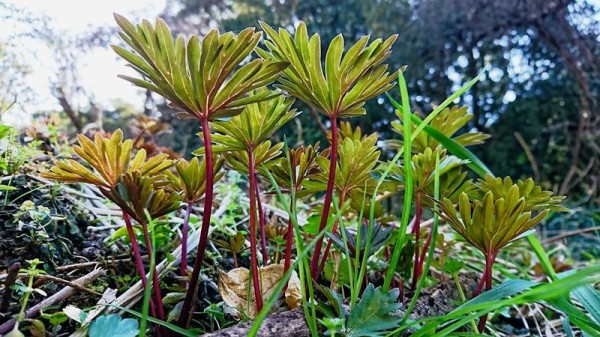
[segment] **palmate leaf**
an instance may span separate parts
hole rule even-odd
[[[523,180],[519,180],[516,185],[518,188],[520,195],[525,198],[525,204],[524,208],[526,211],[543,210],[545,209],[555,211],[563,212],[569,210],[559,204],[564,200],[564,196],[552,196],[553,193],[549,191],[544,191],[540,186],[536,186],[534,181],[530,178]],[[511,177],[497,178],[488,175],[485,178],[478,181],[479,188],[485,193],[491,191],[494,195],[495,198],[507,197],[514,185]]]
[[[315,145],[301,146],[295,149],[288,148],[288,156],[271,161],[268,165],[268,169],[275,179],[280,188],[289,191],[296,189],[300,196],[306,196],[301,192],[304,182],[313,179],[323,171],[317,163],[317,157],[327,158],[329,154],[329,149],[319,152],[320,143],[318,141]],[[263,174],[267,168],[262,166],[260,170]],[[267,176],[265,173],[263,176]]]
[[[438,169],[440,177],[440,197],[449,199],[454,203],[456,203],[460,194],[465,193],[471,196],[476,194],[475,187],[472,181],[467,178],[467,173],[462,167],[469,162],[447,154],[445,148],[437,148],[433,150],[427,147],[422,153],[418,153],[412,156],[411,165],[411,177],[413,181],[413,194],[421,193],[427,197],[421,199],[422,204],[427,207],[433,207],[434,183],[434,176],[436,164],[436,156],[439,155],[440,161]],[[403,165],[394,165],[387,178],[390,183],[400,185],[404,185],[405,179],[405,169]],[[381,167],[376,169],[376,177],[378,177]]]
[[[370,135],[363,135],[360,127],[353,128],[349,122],[341,121],[338,130],[338,135],[340,139],[350,138],[350,139],[359,141],[365,139]],[[331,142],[331,132],[328,132],[327,135],[328,138]]]
[[[272,146],[270,141],[265,141],[256,147],[253,151],[255,162],[255,167],[259,167],[268,163],[279,156],[284,145],[283,143],[278,143]],[[249,174],[248,170],[249,164],[249,157],[247,151],[234,151],[232,152],[224,152],[223,155],[228,166],[238,172],[245,174]]]
[[[397,327],[402,320],[401,316],[392,315],[393,312],[399,309],[402,305],[398,301],[399,290],[396,288],[385,293],[381,287],[374,288],[373,284],[369,284],[366,288],[360,300],[351,311],[347,319],[345,330],[346,336],[358,337],[361,336],[382,336],[386,334],[386,331]]]
[[[203,158],[201,162],[197,157],[193,157],[189,162],[183,159],[179,160],[175,163],[175,173],[168,171],[164,171],[171,183],[173,190],[182,194],[186,202],[196,203],[204,196],[206,185],[206,162]],[[223,157],[217,156],[213,162],[214,182],[215,183],[223,177],[224,173],[222,170],[224,162]]]
[[[41,175],[47,178],[70,183],[80,182],[92,184],[105,189],[114,188],[120,181],[124,174],[135,170],[144,175],[153,175],[163,171],[171,166],[173,162],[167,159],[167,154],[157,155],[147,160],[146,152],[142,149],[136,153],[135,157],[131,160],[132,152],[132,140],[123,140],[123,133],[119,128],[109,138],[96,133],[93,141],[83,135],[78,135],[78,145],[74,146],[75,153],[90,166],[91,170],[75,160],[70,160],[57,161],[50,171]]]
[[[373,134],[360,140],[354,140],[350,138],[343,138],[340,143],[339,150],[339,159],[337,163],[334,184],[337,193],[351,198],[358,195],[360,196],[359,204],[362,200],[366,186],[367,196],[371,194],[376,182],[370,173],[377,164],[380,155],[380,151],[376,146],[378,138],[376,134]],[[330,162],[328,158],[324,157],[317,157],[316,160],[321,169],[321,171],[313,180],[306,182],[307,189],[314,192],[325,190],[328,179]],[[361,193],[351,193],[357,191]]]
[[[439,207],[439,216],[443,219],[466,240],[485,254],[494,254],[517,239],[521,237],[545,218],[549,211],[548,207],[537,209],[531,205],[532,201],[528,199],[528,189],[522,191],[518,184],[513,184],[509,187],[503,185],[492,190],[482,187],[482,180],[476,185],[480,191],[485,194],[482,200],[470,200],[466,193],[460,194],[457,212],[452,201],[447,198],[437,203]],[[550,193],[545,193],[543,198],[538,192],[535,204],[551,205],[557,210],[562,210],[552,198]],[[531,186],[532,191],[536,186]]]
[[[384,41],[379,38],[368,44],[369,37],[365,36],[347,50],[344,55],[344,39],[340,34],[332,40],[328,48],[323,62],[321,52],[321,45],[320,36],[316,34],[309,38],[305,22],[300,22],[293,37],[285,30],[280,28],[278,32],[265,23],[259,22],[269,39],[265,43],[267,50],[258,48],[257,52],[264,58],[276,62],[289,62],[289,67],[284,70],[279,87],[295,97],[303,101],[329,117],[349,117],[362,115],[366,113],[363,107],[366,101],[381,94],[390,89],[397,74],[386,72],[388,65],[382,64],[391,53],[391,47],[398,35],[394,35]]]
[[[143,176],[140,171],[135,170],[124,174],[121,182],[113,189],[106,190],[101,188],[102,193],[126,212],[139,223],[147,223],[147,218],[145,212],[146,209],[152,218],[157,218],[173,212],[180,208],[181,200],[181,196],[170,188],[165,188],[169,183],[167,176],[161,174],[152,176]]]
[[[413,173],[412,177],[414,182],[414,190],[421,191],[433,184],[436,161],[436,156],[439,155],[440,161],[438,168],[440,177],[444,176],[450,172],[460,168],[461,166],[466,164],[468,161],[460,159],[454,156],[447,156],[445,149],[437,149],[434,151],[430,148],[426,148],[423,153],[419,153],[413,156],[411,163],[412,167],[411,172]]]
[[[139,331],[139,325],[137,320],[131,318],[123,319],[117,314],[100,316],[91,323],[89,333],[89,337],[134,337],[138,335]]]
[[[240,150],[253,149],[267,140],[280,128],[299,114],[295,109],[289,110],[294,100],[283,96],[265,89],[255,91],[251,96],[267,94],[271,99],[256,103],[248,104],[242,113],[226,121],[216,121],[211,124],[212,129],[217,133],[213,137],[213,141],[219,149],[219,151],[235,151]]]
[[[135,85],[155,92],[169,100],[172,106],[186,112],[178,117],[206,118],[213,120],[240,114],[246,104],[262,101],[269,98],[268,94],[255,95],[250,97],[246,94],[255,89],[264,86],[276,80],[282,70],[287,67],[287,63],[260,59],[256,59],[238,68],[241,63],[252,53],[260,40],[261,34],[255,32],[253,28],[244,29],[236,36],[232,33],[219,34],[216,30],[211,30],[202,40],[194,34],[187,41],[182,35],[174,39],[166,23],[161,18],[157,19],[155,26],[145,19],[140,25],[134,25],[122,16],[115,14],[116,21],[121,30],[119,35],[132,50],[113,45],[113,50],[121,57],[127,61],[132,68],[142,75],[145,79],[119,76]]]
[[[452,95],[439,106],[426,118],[422,121],[416,114],[409,114],[411,120],[415,127],[415,132],[419,130],[423,130],[432,138],[445,148],[452,154],[462,159],[471,161],[466,165],[481,177],[485,177],[486,174],[493,175],[490,169],[476,156],[462,144],[457,141],[458,140],[467,144],[466,140],[460,136],[453,139],[427,124],[426,121],[430,121],[437,117],[439,113],[443,112],[451,103],[455,99],[477,82],[479,78],[477,77],[466,84],[458,91]],[[400,111],[404,108],[396,101],[388,95],[388,97],[393,106]],[[393,140],[387,143],[393,147],[401,147],[403,143]],[[475,138],[481,138],[483,140],[482,136],[475,136]],[[465,138],[473,137],[466,134]],[[467,143],[473,143],[472,139]],[[402,134],[404,134],[404,129],[401,130]],[[411,148],[412,150],[412,141]]]
[[[92,167],[94,171],[91,170],[74,160],[57,161],[49,172],[43,174],[44,177],[55,180],[74,183],[77,182],[88,183],[107,188],[110,188],[116,185],[123,173],[127,171],[131,157],[132,141],[130,140],[123,141],[123,132],[119,129],[114,132],[110,138],[106,138],[99,134],[95,134],[94,142],[82,134],[77,136],[79,145],[74,146],[74,151],[86,162]]]
[[[89,183],[99,187],[100,192],[137,220],[145,223],[146,217],[143,210],[147,209],[153,217],[158,217],[169,213],[179,208],[180,196],[171,189],[167,188],[169,181],[163,173],[173,165],[173,161],[167,159],[168,155],[162,154],[147,159],[146,150],[139,150],[132,158],[132,140],[122,140],[123,133],[119,128],[112,136],[107,137],[97,134],[93,142],[88,138],[82,135],[78,135],[79,146],[74,147],[75,151],[92,169],[88,168],[74,160],[57,161],[50,171],[43,174],[46,178],[70,183],[75,182]]]
[[[135,170],[145,175],[152,175],[160,172],[172,166],[172,161],[167,159],[167,154],[161,154],[146,160],[146,153],[143,149],[137,152],[135,157],[131,159],[132,140],[122,141],[122,131],[118,128],[109,139],[97,134],[94,142],[82,135],[78,135],[79,145],[74,147],[75,152],[86,162],[91,166],[93,171],[74,160],[57,161],[50,171],[43,174],[45,178],[66,182],[78,182],[89,183],[107,189],[113,188],[118,184],[125,173]]]
[[[127,170],[127,173],[131,173],[135,171],[139,172],[142,175],[151,177],[161,173],[173,165],[173,161],[167,159],[169,154],[161,154],[148,158],[145,150],[141,148],[136,154],[132,161],[131,160],[130,166]]]
[[[348,248],[349,252],[354,256],[358,247],[360,251],[359,259],[363,256],[366,245],[366,240],[364,240],[368,233],[368,226],[365,224],[358,227],[361,233],[360,237],[364,239],[360,243],[360,247],[357,246],[357,234],[350,232],[346,227],[342,228],[345,232],[347,242],[347,246],[344,244],[344,240],[342,236],[334,233],[326,233],[340,249]],[[375,222],[373,229],[371,243],[368,254],[369,255],[375,254],[378,250],[386,244],[392,236],[392,227],[385,227]]]

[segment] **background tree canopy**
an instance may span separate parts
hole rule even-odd
[[[182,30],[206,31],[208,27],[217,25],[224,30],[238,31],[244,27],[257,25],[258,19],[290,30],[302,19],[312,32],[319,32],[325,42],[341,33],[347,42],[354,42],[361,36],[369,34],[375,37],[399,33],[399,39],[390,62],[393,67],[408,66],[406,74],[417,110],[425,113],[465,82],[481,73],[481,81],[458,103],[469,107],[474,116],[470,127],[492,134],[491,141],[475,150],[498,174],[516,177],[533,176],[546,187],[564,193],[595,195],[599,167],[596,159],[600,150],[595,132],[598,120],[597,96],[600,76],[598,8],[588,1],[559,0],[507,1],[479,0],[360,1],[294,0],[288,1],[246,0],[242,1],[170,0],[165,13],[171,23]],[[368,103],[369,114],[360,120],[360,127],[367,132],[377,131],[387,137],[392,136],[389,125],[395,116],[386,99],[378,98]],[[311,121],[324,119],[308,107],[300,107],[306,112],[301,116],[302,126],[289,125],[286,133],[290,139],[312,141],[316,138],[324,138],[323,129]]]
[[[598,91],[600,85],[599,12],[598,4],[591,0],[415,0],[225,0],[167,0],[162,16],[176,33],[195,32],[203,35],[216,26],[222,31],[238,31],[249,26],[258,27],[258,19],[274,27],[284,27],[292,32],[301,20],[306,22],[310,33],[318,32],[325,44],[341,33],[349,46],[363,36],[382,37],[400,34],[389,62],[393,70],[407,65],[406,75],[416,111],[424,114],[467,81],[481,74],[481,81],[456,103],[467,106],[474,117],[467,127],[491,134],[492,140],[474,150],[497,174],[518,177],[532,176],[546,188],[577,198],[598,196],[597,179],[600,175],[598,131],[599,122]],[[29,30],[24,33],[51,44],[59,64],[56,69],[61,75],[51,81],[52,92],[74,131],[85,131],[88,125],[111,130],[135,116],[130,105],[120,104],[107,108],[96,104],[93,93],[78,84],[74,66],[80,56],[92,48],[118,42],[115,27],[107,27],[71,40],[50,29],[43,18],[35,18],[14,6],[1,5],[3,18],[12,17],[28,23]],[[19,47],[9,39],[0,42],[1,91],[0,106],[4,109],[12,103],[16,92],[21,94],[19,102],[34,94],[20,78],[28,71],[27,64],[21,64]],[[193,133],[190,123],[172,119],[170,108],[155,95],[147,92],[143,114],[172,122],[174,133],[161,135],[158,141],[181,152],[197,147],[200,141]],[[296,122],[285,126],[282,131],[291,143],[311,143],[317,140],[325,141],[329,121],[312,108],[295,103],[303,112]],[[366,133],[377,132],[385,139],[395,138],[390,124],[397,117],[385,96],[370,100],[365,107],[370,114],[352,122]],[[393,90],[389,93],[397,98],[398,93]]]

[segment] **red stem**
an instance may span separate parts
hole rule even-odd
[[[326,227],[329,214],[334,186],[337,157],[338,145],[337,119],[334,114],[330,117],[331,125],[331,132],[332,138],[331,143],[330,162],[329,173],[326,192],[323,208],[323,212],[321,218],[319,228],[319,233],[321,233]],[[323,236],[319,238],[315,247],[315,251],[311,263],[311,275],[313,280],[317,279],[319,275],[317,272],[324,237]]]
[[[262,252],[263,266],[268,266],[268,257],[267,242],[265,228],[265,218],[261,200],[260,195],[260,191],[258,183],[256,183],[255,186],[256,199],[258,211],[259,219],[259,230],[261,238],[261,246]],[[257,181],[256,174],[254,174],[255,181]],[[277,263],[277,261],[274,262]]]
[[[286,237],[286,247],[284,265],[284,275],[290,267],[291,263],[292,246],[293,242],[293,229],[292,220],[290,219],[289,218],[288,223]]]
[[[421,193],[417,191],[415,205],[416,209],[415,220],[413,226],[413,232],[415,236],[415,249],[414,262],[413,277],[411,285],[411,290],[415,290],[417,281],[421,273],[422,264],[420,260],[419,247],[420,235],[421,229],[420,227],[422,211],[421,198]],[[422,251],[425,252],[425,250]]]
[[[497,253],[493,252],[486,254],[486,264],[484,272],[485,286],[486,292],[492,288],[492,281],[493,283],[492,277],[493,265],[495,261]],[[486,314],[481,317],[478,326],[479,333],[483,333],[487,319],[488,315]]]
[[[333,240],[329,239],[322,257],[321,260],[320,266],[318,270],[317,275],[321,274],[321,273],[324,269],[328,256],[330,250],[333,242]],[[338,221],[337,216],[336,218],[333,225],[332,232],[334,235],[337,231],[338,225]],[[343,191],[340,197],[339,202],[339,207],[342,207],[345,197],[345,191]],[[361,247],[355,247],[355,249],[359,249]]]
[[[486,282],[486,270],[484,269],[482,276],[479,282],[478,283],[476,290],[473,293],[473,297],[475,297],[479,295],[481,293]]]
[[[253,286],[256,302],[257,312],[261,310],[263,305],[261,292],[258,267],[257,254],[256,220],[256,192],[255,158],[252,149],[248,148],[249,168],[249,176],[250,212],[250,238],[251,262]]]
[[[426,253],[427,253],[431,243],[433,234],[432,230],[430,229],[428,233],[427,239],[420,256],[419,265],[418,275],[417,280],[422,275],[425,261]]]
[[[181,247],[182,245],[181,255],[180,272],[181,276],[187,278],[187,264],[188,250],[187,246],[189,227],[189,221],[192,210],[192,202],[188,201],[185,214],[184,221],[182,227],[182,242]],[[186,282],[182,280],[182,286],[185,286]]]
[[[210,225],[210,220],[212,212],[214,175],[213,168],[213,154],[208,117],[201,117],[201,121],[203,137],[205,149],[206,171],[206,185],[201,232],[195,260],[189,286],[184,303],[182,307],[180,316],[178,320],[178,325],[184,328],[188,328],[191,322],[197,296],[198,281],[207,244]]]
[[[131,244],[136,268],[141,280],[144,290],[147,286],[147,278],[144,266],[142,260],[141,255],[137,241],[135,235],[129,214],[124,211],[122,213]],[[154,299],[150,299],[150,313],[152,317],[156,317],[156,310],[155,306]]]
[[[152,284],[155,297],[157,310],[158,318],[162,320],[166,320],[166,315],[165,315],[161,292],[158,275],[156,268],[154,267],[152,274]],[[142,227],[146,246],[146,249],[149,256],[152,256],[153,249],[152,246],[146,223],[141,223]]]

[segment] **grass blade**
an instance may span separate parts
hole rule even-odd
[[[449,335],[450,333],[478,317],[504,307],[529,303],[536,301],[546,301],[554,306],[556,300],[564,300],[564,295],[571,289],[600,281],[600,266],[593,266],[579,270],[576,274],[557,280],[556,282],[540,284],[529,289],[520,294],[510,298],[504,299],[489,299],[486,301],[477,301],[473,300],[457,308],[450,313],[446,315],[434,318],[421,329],[414,334],[415,337],[422,336],[431,336],[440,337]],[[600,326],[589,319],[589,317],[567,302],[572,308],[562,305],[560,310],[568,314],[570,317],[571,322],[580,321],[578,325],[587,332],[597,328],[600,332]],[[439,326],[450,322],[454,322],[435,334],[430,334]],[[514,284],[509,286],[513,291],[518,288]],[[527,289],[523,282],[519,287]],[[506,289],[503,292],[509,293]],[[593,336],[598,336],[599,332]],[[501,294],[497,291],[496,295]],[[488,292],[492,292],[495,288]]]
[[[412,127],[410,105],[408,92],[405,80],[401,71],[399,74],[399,84],[402,101],[404,105],[402,110],[403,112],[404,138],[404,156],[405,180],[404,203],[402,213],[402,221],[400,230],[396,242],[402,242],[406,233],[406,229],[410,220],[410,211],[412,202],[413,186],[411,159],[412,153],[412,135],[411,137]],[[402,245],[396,244],[394,248],[386,276],[384,280],[383,289],[384,293],[388,291],[395,272],[401,251]],[[371,235],[366,238],[369,240]]]
[[[159,319],[154,318],[150,316],[146,315],[148,321],[161,326],[168,328],[168,329],[177,333],[183,336],[190,337],[197,337],[199,333],[196,331],[190,331],[180,327],[174,324],[169,323]],[[116,308],[122,311],[137,317],[141,319],[143,318],[143,314],[139,312],[120,306],[116,306],[112,305]]]
[[[461,159],[469,160],[468,167],[481,177],[484,178],[486,174],[493,175],[490,169],[474,154],[464,146],[452,139],[448,137],[436,129],[426,124],[423,129],[427,134],[436,140],[452,154]],[[411,113],[411,122],[419,126],[424,122],[417,116]],[[388,94],[388,98],[392,105],[397,109],[401,109],[403,107]]]
[[[312,280],[306,282],[305,278],[310,276],[310,269],[307,258],[309,252],[313,249],[317,242],[328,230],[320,232],[309,245],[305,247],[304,246],[294,208],[290,209],[286,204],[282,193],[274,178],[269,170],[265,169],[267,175],[274,187],[280,201],[281,206],[287,211],[294,227],[294,231],[296,238],[296,242],[298,253],[295,261],[279,283],[263,308],[257,316],[247,336],[256,336],[263,321],[266,317],[271,307],[274,305],[285,285],[291,276],[294,269],[301,263],[303,268],[300,268],[300,276],[301,288],[308,284],[309,295],[312,300],[313,296]],[[315,305],[310,305],[312,312],[312,317],[308,312],[308,305],[305,299],[307,297],[303,295],[303,307],[305,316],[309,324],[309,328],[312,336],[317,336],[316,317],[316,310]],[[293,187],[291,197],[296,198]],[[290,153],[286,150],[286,154]]]
[[[432,263],[435,252],[435,246],[439,222],[437,212],[434,211],[433,224],[431,231],[432,231],[431,243],[429,247],[425,267],[418,281],[416,289],[402,320],[401,324],[405,323],[410,316],[416,304],[421,291],[424,287],[426,278]],[[439,157],[439,152],[436,156],[436,162],[434,174],[434,198],[439,201],[440,195],[440,186]],[[434,207],[434,210],[437,210],[437,203]]]

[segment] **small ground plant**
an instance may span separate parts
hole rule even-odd
[[[342,35],[335,37],[323,53],[319,34],[309,36],[306,24],[297,25],[294,36],[282,28],[277,31],[261,22],[266,37],[260,48],[262,34],[249,27],[237,34],[213,30],[204,36],[173,37],[165,22],[133,24],[123,17],[115,15],[125,47],[112,47],[141,77],[120,76],[135,85],[161,95],[179,112],[176,117],[197,120],[203,144],[192,160],[168,159],[167,153],[148,156],[143,148],[134,152],[132,140],[124,140],[120,129],[109,136],[97,134],[93,140],[81,134],[74,149],[79,158],[59,161],[43,176],[60,182],[92,184],[121,209],[138,274],[146,290],[149,312],[159,337],[173,335],[191,327],[199,304],[198,287],[206,260],[214,198],[214,186],[228,169],[247,177],[247,236],[236,230],[230,238],[214,240],[231,251],[236,264],[249,266],[249,270],[235,269],[226,275],[228,294],[222,297],[239,301],[238,313],[256,319],[247,334],[255,336],[266,315],[273,311],[283,293],[289,308],[302,307],[311,335],[377,336],[413,333],[424,336],[444,336],[458,331],[484,333],[489,312],[529,301],[545,301],[582,331],[593,331],[600,323],[594,312],[599,303],[583,302],[591,317],[571,303],[569,290],[600,280],[597,266],[579,271],[579,276],[557,275],[531,231],[550,213],[565,211],[559,198],[528,179],[515,183],[509,178],[498,178],[465,147],[483,143],[489,136],[478,132],[463,133],[471,118],[466,108],[451,106],[456,99],[478,81],[474,78],[423,118],[412,112],[402,69],[390,71],[385,63],[398,36],[370,41],[367,36],[345,49]],[[438,249],[445,249],[449,236],[464,250],[471,245],[484,255],[474,264],[484,266],[477,289],[468,293],[474,299],[441,316],[410,318],[425,285],[439,283],[439,271],[432,272]],[[183,211],[180,275],[187,294],[175,311],[177,327],[164,323],[169,315],[162,299],[167,292],[155,267],[144,265],[140,245],[152,258],[156,250],[151,241],[151,221]],[[508,282],[494,287],[494,263],[503,249],[526,236],[553,283],[518,286]],[[400,137],[383,150],[377,134],[368,135],[341,119],[366,115],[365,102],[390,90],[398,79],[401,101],[390,100],[399,119],[391,127]],[[323,113],[330,122],[329,143],[291,147],[274,139],[277,131],[301,112],[292,107],[295,99]],[[188,256],[190,220],[199,205],[201,219],[199,240],[195,259]],[[403,196],[400,222],[386,214],[382,205],[388,197],[399,194]],[[459,273],[468,269],[460,262],[446,264],[462,295]],[[317,219],[313,224],[300,220],[300,214]],[[454,230],[438,236],[444,223]],[[278,244],[286,244],[281,262]],[[599,296],[593,288],[586,288],[590,297]],[[273,207],[281,212],[267,217]],[[478,327],[472,327],[476,317],[481,317]],[[247,246],[249,258],[242,253]]]

